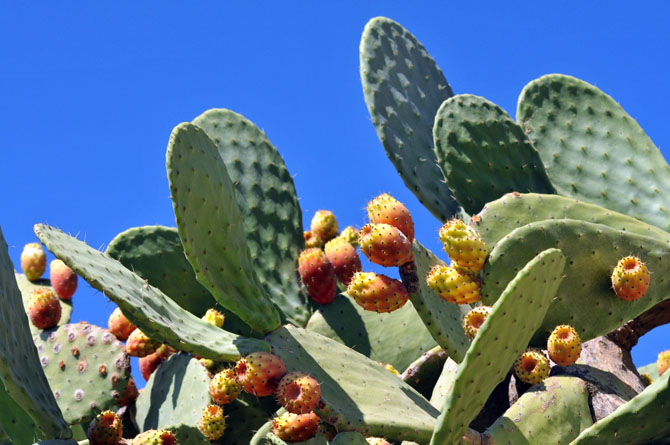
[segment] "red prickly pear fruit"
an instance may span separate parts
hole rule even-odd
[[[140,357],[139,362],[140,371],[145,380],[149,380],[152,373],[157,369],[159,365],[176,351],[166,345],[160,345],[156,351],[147,355]]]
[[[328,260],[332,265],[339,281],[348,286],[348,284],[355,273],[362,270],[361,262],[354,246],[345,239],[340,237],[336,237],[327,243],[324,248],[325,253]]]
[[[142,358],[156,352],[161,345],[161,343],[150,338],[139,329],[135,329],[130,335],[127,340],[125,348],[128,355]]]
[[[48,288],[40,288],[34,291],[29,301],[28,310],[28,315],[33,325],[40,329],[48,329],[57,325],[60,321],[62,309],[58,298],[52,290]]]
[[[136,328],[123,314],[118,306],[110,316],[108,320],[108,327],[110,332],[117,337],[120,341],[126,341],[130,335]]]
[[[234,369],[226,369],[214,375],[214,376],[210,382],[209,389],[210,396],[214,402],[221,405],[231,403],[237,398],[242,388],[237,380]]]
[[[334,268],[329,261],[325,253],[320,248],[310,248],[301,253],[299,259],[299,273],[308,293],[313,300],[320,304],[327,304],[333,301],[336,295],[337,289],[337,279]]]
[[[225,315],[213,308],[211,308],[206,311],[205,315],[201,319],[219,328],[222,328],[225,320]]]
[[[177,445],[177,440],[175,434],[168,430],[155,430],[151,429],[141,433],[134,438],[128,445]]]
[[[133,378],[131,376],[122,396],[117,400],[116,405],[121,407],[130,405],[132,403],[138,398],[139,392]]]
[[[447,302],[459,304],[473,303],[481,299],[480,291],[481,285],[471,272],[458,266],[449,265],[451,266],[435,265],[431,270],[426,278],[427,285],[438,295]]]
[[[121,420],[117,414],[110,410],[100,412],[89,425],[87,435],[90,445],[117,445],[122,438],[123,428]]]
[[[368,220],[372,223],[378,224],[381,223],[388,224],[397,228],[406,236],[410,243],[414,241],[414,224],[410,213],[404,205],[388,194],[381,194],[369,202],[367,206]]]
[[[223,437],[226,426],[226,423],[222,408],[213,404],[206,407],[203,411],[203,415],[199,423],[199,429],[208,440],[213,441],[217,440]]]
[[[359,231],[352,226],[348,226],[340,232],[337,238],[341,238],[349,242],[352,246],[357,247],[359,244]]]
[[[445,251],[449,256],[454,264],[473,272],[479,272],[483,268],[488,252],[488,248],[479,233],[472,227],[457,219],[452,219],[443,225],[439,232],[439,237],[443,245]]]
[[[319,418],[316,414],[312,412],[304,414],[296,414],[287,412],[280,416],[274,418],[272,422],[273,426],[273,434],[282,440],[292,443],[305,441],[313,437],[319,429]]]
[[[34,281],[40,278],[46,270],[46,254],[39,243],[29,243],[25,245],[20,258],[22,271],[28,280]]]
[[[560,366],[569,366],[575,363],[579,357],[582,349],[580,337],[574,328],[568,325],[560,325],[553,330],[547,342],[547,349],[550,359]]]
[[[304,231],[305,248],[319,248],[323,247],[323,241],[311,231]]]
[[[406,263],[413,261],[412,244],[400,230],[393,226],[381,223],[379,224],[369,224],[364,226],[361,230],[359,239],[361,250],[367,257],[373,263],[388,267],[395,266],[401,266]]]
[[[474,308],[467,313],[464,318],[464,325],[463,325],[466,336],[472,341],[477,334],[479,329],[489,315],[491,311],[491,307],[487,306],[480,306],[475,308]]]
[[[670,350],[659,352],[657,361],[658,375],[660,376],[670,368]]]
[[[631,256],[620,259],[611,276],[612,286],[617,296],[621,299],[627,301],[635,301],[642,297],[648,289],[650,284],[650,274],[645,264],[637,257]]]
[[[242,387],[246,392],[259,397],[268,396],[274,394],[282,377],[287,373],[287,368],[285,363],[279,357],[267,352],[260,351],[252,353],[240,359],[236,365],[236,372],[238,381]]]
[[[292,372],[285,375],[278,384],[277,395],[278,403],[288,411],[292,413],[301,414],[313,411],[319,402],[321,395],[321,391],[320,386],[317,380],[308,374],[301,372]]]
[[[338,232],[338,224],[333,212],[326,210],[318,210],[315,214],[312,220],[310,229],[313,235],[320,239],[322,243],[324,243],[335,237]]]
[[[529,349],[520,356],[514,363],[514,371],[516,376],[522,381],[529,384],[536,384],[541,382],[549,375],[550,367],[549,361],[543,352],[538,349]]]
[[[367,310],[374,311],[381,313],[394,311],[400,308],[406,303],[409,298],[409,294],[406,288],[401,282],[384,275],[371,272],[357,272],[348,285],[347,292],[360,306]]]
[[[70,268],[60,259],[55,259],[50,264],[50,279],[52,286],[58,297],[64,300],[70,300],[77,289],[77,285],[78,279],[76,273]]]

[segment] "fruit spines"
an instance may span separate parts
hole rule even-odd
[[[611,280],[613,289],[619,298],[626,301],[635,301],[642,297],[646,292],[650,284],[650,274],[644,262],[639,258],[635,256],[627,256],[619,260],[612,273]]]
[[[310,412],[316,408],[321,396],[321,391],[319,383],[314,377],[302,372],[292,372],[285,375],[281,380],[277,389],[277,399],[280,405],[286,409],[290,413],[302,414]]]
[[[458,219],[452,219],[443,225],[439,232],[439,237],[443,245],[445,251],[449,256],[451,260],[459,266],[474,272],[478,272],[482,270],[488,253],[488,249],[480,234],[475,229]]]
[[[404,234],[397,228],[388,224],[380,223],[378,224],[368,224],[361,228],[359,241],[361,250],[372,263],[388,267],[401,266],[413,260],[412,244]]]
[[[22,271],[28,280],[34,281],[40,278],[43,274],[46,268],[46,254],[39,243],[29,243],[24,246],[20,259]]]
[[[210,396],[215,403],[220,404],[228,404],[233,402],[239,395],[242,388],[237,380],[234,369],[225,369],[214,375],[214,376],[210,382],[209,389]]]
[[[549,361],[545,355],[541,350],[532,348],[524,352],[514,363],[514,371],[516,376],[522,381],[529,384],[536,384],[541,382],[549,375],[550,367]]]
[[[54,292],[48,288],[39,288],[33,292],[28,305],[28,315],[33,325],[40,329],[48,329],[54,327],[59,323],[62,313],[62,309],[58,298]]]
[[[203,410],[203,414],[199,424],[199,429],[208,440],[212,441],[217,440],[223,437],[226,426],[225,419],[222,408],[213,404],[208,406]]]
[[[550,359],[560,366],[569,366],[575,363],[581,354],[581,341],[579,336],[575,329],[569,325],[559,325],[551,333],[547,342],[547,349]]]
[[[333,267],[338,280],[347,286],[355,273],[362,270],[362,266],[361,261],[355,248],[351,243],[344,238],[337,237],[327,242],[324,248],[326,256]]]
[[[90,445],[117,445],[122,438],[123,428],[121,420],[117,414],[109,409],[98,414],[92,422],[89,425],[87,432],[87,437],[89,441]]]
[[[372,223],[383,223],[391,225],[397,228],[406,236],[410,243],[414,241],[414,224],[409,210],[400,202],[388,194],[383,193],[369,202],[367,206],[368,219]]]
[[[382,274],[377,274],[373,272],[357,272],[349,283],[347,290],[348,295],[354,299],[364,309],[381,313],[394,311],[404,306],[409,298],[409,293],[403,284],[399,281]]]
[[[287,412],[280,416],[274,418],[272,422],[273,434],[282,440],[293,443],[307,440],[315,435],[319,428],[319,417],[313,412],[302,414],[296,414]]]
[[[466,335],[472,341],[477,334],[479,329],[489,315],[491,311],[491,306],[479,306],[471,310],[465,315],[463,327]]]
[[[327,304],[333,301],[336,295],[337,289],[337,279],[335,270],[324,252],[318,248],[308,248],[299,255],[298,268],[301,279],[307,290],[311,298],[319,304]]]
[[[59,259],[55,259],[50,264],[50,278],[51,284],[58,297],[64,300],[70,300],[74,294],[77,288],[78,280],[76,273],[61,260]]]
[[[439,265],[435,265],[426,277],[426,281],[429,287],[439,296],[447,302],[462,304],[472,303],[481,300],[480,290],[481,285],[478,279],[468,270],[454,265],[447,266]]]
[[[259,397],[268,396],[274,394],[281,379],[287,372],[287,365],[278,357],[268,352],[258,351],[250,354],[240,359],[237,363],[235,368],[238,381],[242,387],[246,392]]]

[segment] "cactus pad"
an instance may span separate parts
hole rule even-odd
[[[526,348],[530,339],[539,326],[555,296],[562,278],[565,261],[563,254],[558,249],[549,249],[540,253],[528,262],[509,283],[492,309],[490,314],[480,328],[456,374],[452,389],[447,398],[430,444],[457,443],[466,433],[468,426],[485,404],[488,397],[494,389],[504,378],[515,360]]]
[[[454,95],[441,70],[420,42],[407,30],[399,24],[387,18],[375,17],[366,24],[360,43],[360,70],[365,100],[380,140],[389,158],[407,186],[433,215],[443,222],[456,214],[459,209],[451,191],[445,183],[433,149],[432,129],[435,115],[442,102]]]
[[[266,339],[271,343],[274,353],[286,363],[289,371],[301,371],[309,374],[320,382],[323,404],[315,410],[320,417],[340,430],[357,431],[367,436],[382,436],[397,440],[408,439],[426,441],[431,435],[438,412],[429,402],[399,378],[368,358],[335,341],[309,331],[287,325],[270,334]]]
[[[518,101],[517,120],[524,129],[539,152],[552,183],[561,195],[570,196],[626,214],[666,230],[670,228],[670,168],[661,153],[632,117],[626,113],[617,102],[597,88],[581,80],[565,75],[553,74],[541,77],[529,83],[522,92]]]
[[[438,162],[444,172],[447,183],[461,206],[467,213],[476,213],[487,203],[496,199],[508,192],[520,192],[555,193],[538,152],[531,144],[524,132],[508,114],[495,104],[483,98],[472,95],[457,95],[444,101],[437,112],[433,129],[434,144]]]
[[[341,432],[336,435],[334,439],[330,443],[330,445],[369,445],[364,436],[357,432]]]
[[[274,302],[291,321],[304,327],[310,315],[307,306],[307,297],[301,289],[295,266],[304,242],[301,211],[292,177],[287,169],[281,156],[264,133],[253,123],[241,115],[226,109],[211,109],[194,119],[193,123],[204,130],[217,147],[235,188],[236,202],[243,215],[243,226],[256,273]]]
[[[47,377],[52,391],[67,422],[73,425],[88,421],[101,411],[110,408],[123,394],[130,378],[130,363],[123,344],[105,329],[85,323],[64,325],[50,330],[46,330],[34,337],[42,368]]]
[[[118,262],[107,255],[92,248],[85,243],[49,226],[39,224],[35,226],[35,233],[49,249],[95,288],[103,292],[119,306],[126,317],[141,330],[156,340],[181,350],[193,353],[205,358],[236,360],[241,355],[260,350],[268,350],[269,346],[261,340],[243,338],[228,332],[204,321],[182,308],[158,289],[152,286]]]
[[[243,225],[243,216],[236,201],[234,186],[216,146],[202,129],[190,123],[182,123],[173,129],[167,149],[167,169],[172,199],[180,237],[187,257],[195,270],[197,279],[208,289],[221,305],[235,313],[251,327],[262,333],[268,332],[280,326],[279,315],[255,272]]]
[[[0,420],[0,444],[23,444],[21,443],[29,444],[35,441],[40,433],[35,423],[25,410],[7,394],[1,381],[0,382]],[[2,435],[3,431],[6,435],[4,439]]]
[[[29,302],[32,295],[35,290],[43,288],[47,288],[53,291],[50,281],[47,279],[40,279],[31,282],[23,274],[15,273],[16,280],[21,293],[25,310],[28,311]],[[72,304],[72,300],[63,300],[59,298],[59,302],[61,307],[61,316],[58,325],[69,324],[71,317],[73,308]],[[34,334],[41,332],[41,329],[37,328],[31,323],[29,323],[31,331]]]

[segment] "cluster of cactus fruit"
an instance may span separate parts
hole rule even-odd
[[[396,22],[380,17],[367,23],[359,49],[364,97],[385,151],[409,188],[443,225],[438,234],[451,263],[447,265],[416,239],[409,209],[386,193],[367,203],[368,225],[340,230],[333,212],[318,210],[306,232],[291,175],[265,134],[243,116],[224,109],[210,110],[174,129],[167,148],[167,170],[177,227],[148,226],[132,228],[118,235],[103,253],[48,225],[35,225],[36,236],[57,257],[45,281],[46,257],[39,243],[27,245],[21,257],[22,274],[15,274],[4,239],[0,236],[0,323],[7,334],[0,337],[0,443],[29,444],[277,444],[303,442],[311,444],[616,444],[669,443],[670,351],[660,352],[657,362],[635,370],[629,353],[637,338],[656,326],[670,322],[670,282],[662,275],[670,258],[670,169],[657,148],[615,101],[591,85],[568,76],[547,75],[528,84],[519,99],[517,122],[489,100],[470,95],[454,95],[441,70],[414,36]],[[83,323],[69,323],[78,275],[117,304],[106,329]],[[398,278],[363,270],[358,248],[371,263],[397,269]],[[130,375],[129,355],[137,356],[147,385],[138,391]]]

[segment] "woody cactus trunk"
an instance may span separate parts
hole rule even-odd
[[[399,268],[410,301],[387,314],[364,310],[341,286],[327,305],[313,302],[298,273],[299,254],[306,248],[302,215],[292,178],[276,148],[256,125],[235,112],[217,108],[175,128],[168,143],[166,164],[177,227],[139,226],[119,234],[103,253],[49,225],[37,224],[34,233],[51,252],[118,305],[125,317],[153,340],[179,352],[162,361],[135,402],[118,409],[129,384],[129,367],[123,344],[102,327],[69,323],[69,311],[58,327],[43,331],[30,327],[22,300],[39,285],[15,274],[3,238],[0,247],[0,319],[6,335],[0,336],[0,427],[0,443],[82,444],[88,423],[104,409],[120,411],[128,443],[146,443],[139,433],[155,429],[171,430],[185,444],[210,443],[198,427],[210,401],[210,373],[194,356],[213,366],[226,365],[255,352],[270,352],[284,362],[287,372],[302,371],[317,379],[321,396],[314,410],[323,423],[309,444],[371,443],[470,444],[613,444],[670,443],[670,372],[644,381],[632,363],[630,351],[642,334],[670,320],[670,281],[664,273],[670,260],[670,167],[636,122],[611,98],[593,86],[569,76],[550,74],[533,81],[522,90],[515,120],[493,102],[473,95],[455,95],[435,61],[409,31],[387,18],[373,18],[365,27],[360,46],[360,65],[364,97],[384,150],[409,189],[442,223],[461,217],[480,236],[488,251],[482,270],[467,273],[478,296],[462,304],[444,301],[425,280],[430,271],[446,262],[415,239],[411,245],[410,260]],[[244,394],[224,407],[226,431],[214,444],[284,443],[269,419],[284,412],[273,399]],[[584,343],[578,361],[566,367],[552,363],[548,377],[536,384],[524,383],[511,371],[516,360],[528,347],[545,349],[552,329],[560,325],[571,325]],[[616,297],[609,277],[619,260],[630,254],[642,259],[651,273],[651,284],[643,297],[630,302]],[[463,330],[463,318],[471,309],[489,305],[487,318],[469,338]],[[212,306],[226,316],[222,328],[200,318]]]

